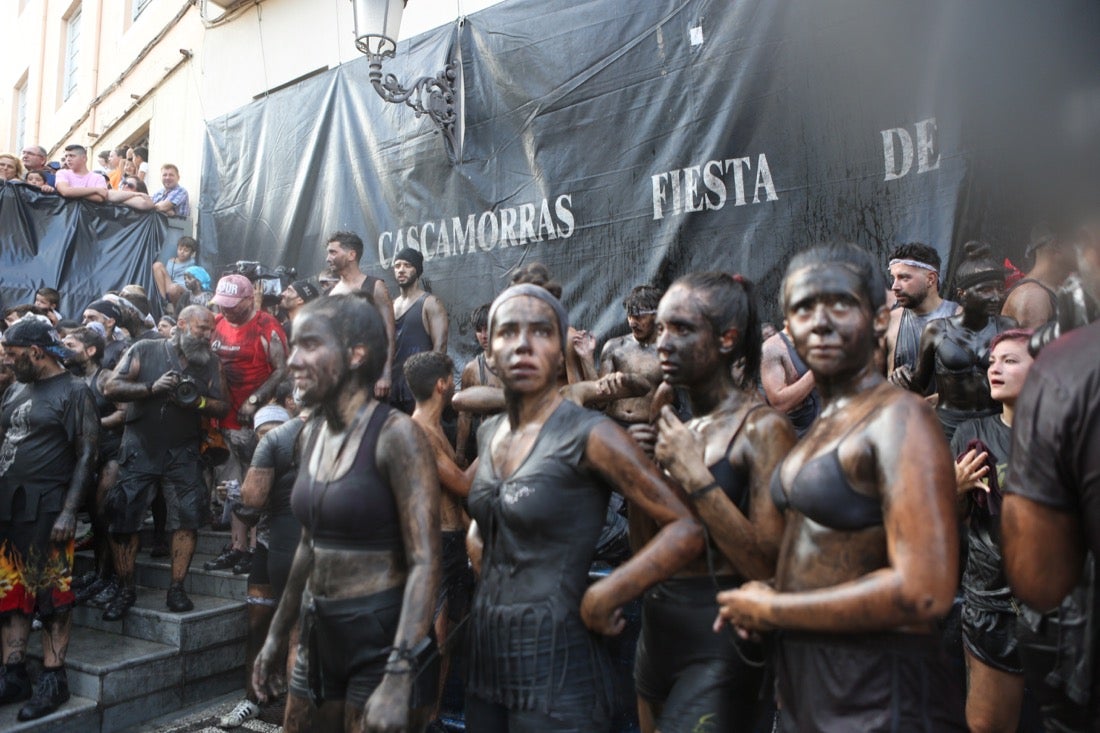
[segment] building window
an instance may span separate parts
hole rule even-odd
[[[26,122],[27,100],[27,84],[25,79],[16,90],[16,137],[14,149],[21,150],[26,143]]]
[[[78,60],[80,39],[81,9],[79,5],[66,21],[66,38],[64,64],[63,89],[62,99],[67,100],[76,89],[77,83]]]
[[[146,6],[150,4],[151,0],[132,0],[132,11],[131,20],[136,20],[146,7]]]

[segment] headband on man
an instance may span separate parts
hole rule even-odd
[[[938,274],[938,269],[934,266],[928,263],[912,259],[891,259],[888,266],[892,267],[899,264],[925,269]]]
[[[528,283],[510,286],[500,294],[493,302],[490,308],[488,321],[490,334],[492,334],[494,317],[500,306],[506,301],[516,297],[525,296],[533,297],[549,305],[554,312],[558,322],[559,332],[563,355],[565,352],[568,327],[568,317],[564,308],[558,299],[542,287]]]
[[[99,313],[113,320],[117,321],[121,319],[121,313],[117,305],[106,299],[99,299],[86,306],[85,310],[91,310]]]

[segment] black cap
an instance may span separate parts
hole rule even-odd
[[[23,347],[37,346],[41,348],[47,353],[62,361],[71,356],[72,352],[64,347],[56,330],[50,321],[44,316],[28,313],[6,329],[0,341],[3,345]]]
[[[307,280],[299,280],[291,283],[289,287],[293,288],[302,300],[307,303],[320,296],[320,292],[318,287]]]

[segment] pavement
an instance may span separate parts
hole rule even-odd
[[[147,721],[137,726],[127,729],[121,733],[224,733],[225,729],[217,727],[217,721],[223,715],[231,711],[244,694],[242,690],[238,692],[205,702],[191,708],[175,712],[162,718]],[[285,703],[280,699],[261,708],[260,718],[247,721],[241,726],[230,730],[243,732],[277,733],[283,730],[281,726]]]

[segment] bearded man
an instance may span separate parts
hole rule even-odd
[[[108,399],[127,404],[126,422],[119,455],[120,479],[107,496],[106,507],[110,520],[112,550],[120,589],[102,616],[107,621],[122,619],[135,602],[134,569],[140,526],[159,488],[167,506],[166,530],[171,533],[171,584],[167,593],[167,607],[176,613],[193,609],[193,604],[182,587],[195,549],[196,531],[207,518],[207,491],[199,458],[202,436],[202,417],[223,417],[229,410],[222,367],[209,342],[214,331],[214,315],[202,306],[188,306],[179,313],[176,332],[171,339],[135,342],[102,390]]]

